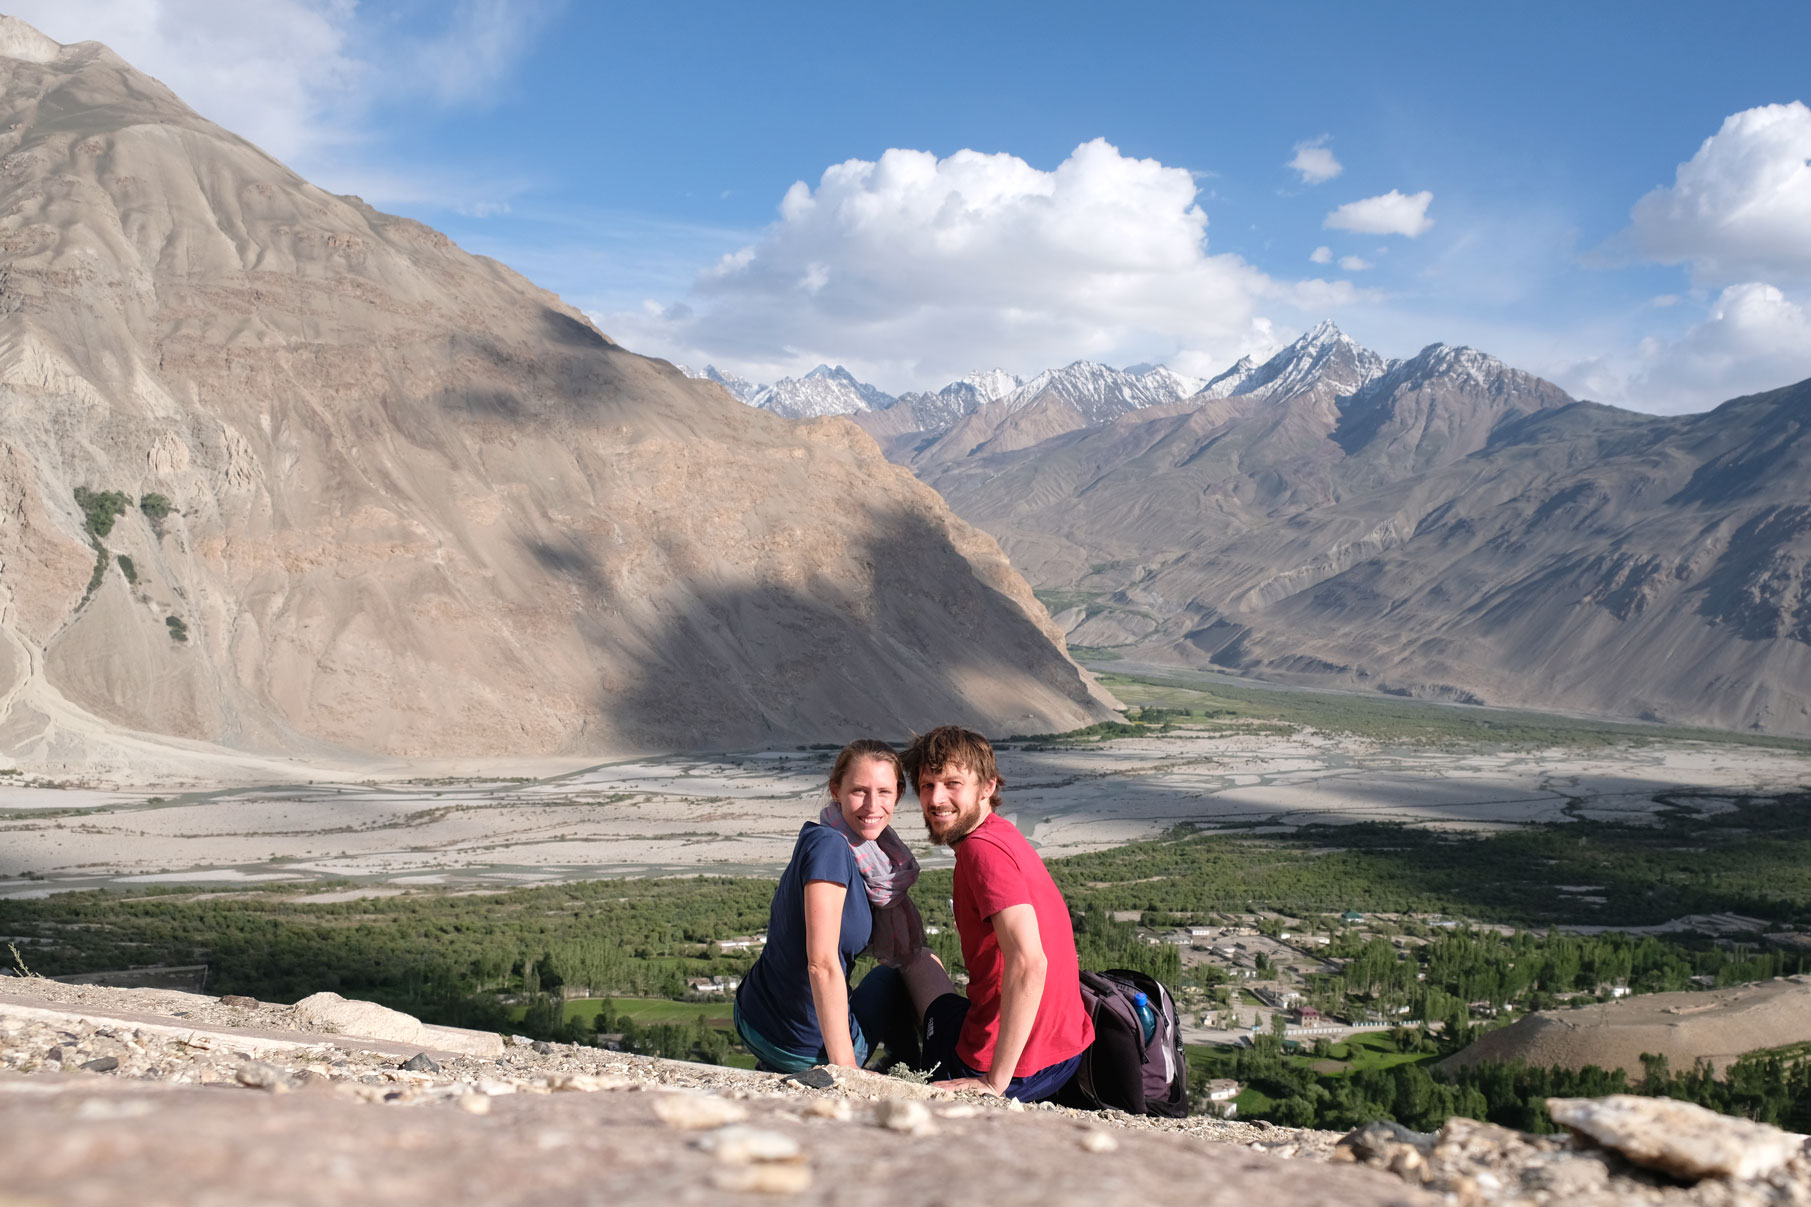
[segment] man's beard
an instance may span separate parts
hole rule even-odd
[[[983,818],[984,807],[978,800],[968,807],[959,809],[954,816],[944,820],[933,820],[928,814],[925,819],[927,833],[933,845],[947,846],[964,837],[974,829]]]

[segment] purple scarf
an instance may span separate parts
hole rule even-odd
[[[899,967],[906,963],[924,944],[921,918],[908,892],[919,876],[919,864],[890,825],[874,840],[864,840],[845,822],[840,805],[833,801],[820,812],[819,822],[843,835],[851,845],[873,912],[873,929],[867,953],[884,965]]]

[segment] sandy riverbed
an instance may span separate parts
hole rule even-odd
[[[39,895],[59,889],[173,884],[270,883],[348,879],[365,886],[511,886],[612,875],[774,872],[784,863],[800,824],[816,812],[831,754],[793,751],[627,760],[578,770],[549,766],[545,778],[317,783],[182,789],[0,787],[0,896]],[[1151,837],[1177,824],[1287,826],[1374,820],[1474,829],[1578,818],[1639,818],[1673,805],[1716,811],[1743,795],[1771,794],[1811,785],[1811,757],[1798,753],[1698,742],[1653,743],[1589,750],[1406,749],[1363,739],[1304,733],[1292,738],[1183,732],[1080,749],[1003,752],[1008,813],[1047,855],[1069,854]],[[907,799],[902,834],[921,845],[913,801]]]

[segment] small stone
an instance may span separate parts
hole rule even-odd
[[[763,1162],[792,1161],[801,1158],[801,1149],[797,1141],[781,1133],[739,1125],[728,1125],[702,1136],[695,1143],[700,1149],[712,1153],[724,1164],[750,1164]]]
[[[97,1073],[111,1072],[117,1069],[120,1063],[117,1057],[108,1056],[95,1059],[83,1063],[80,1067],[85,1070]]]
[[[246,1087],[260,1089],[273,1093],[281,1093],[288,1089],[287,1080],[282,1072],[269,1064],[257,1061],[247,1061],[237,1066],[234,1075],[237,1082]]]
[[[809,1189],[812,1181],[811,1167],[802,1163],[763,1163],[754,1165],[729,1167],[718,1170],[711,1181],[719,1189],[742,1193],[797,1194]]]
[[[416,1055],[399,1066],[404,1071],[428,1073],[440,1073],[440,1066],[424,1052]]]
[[[1080,1142],[1081,1147],[1088,1152],[1100,1154],[1114,1152],[1119,1146],[1119,1142],[1115,1137],[1105,1131],[1095,1130],[1089,1130],[1082,1135]]]
[[[1776,1171],[1801,1153],[1802,1139],[1770,1125],[1724,1116],[1697,1105],[1668,1099],[1614,1094],[1603,1099],[1548,1099],[1548,1114],[1560,1125],[1624,1156],[1632,1163],[1690,1181],[1718,1175],[1739,1179],[1762,1178]]]
[[[837,1077],[826,1066],[815,1066],[787,1076],[784,1080],[814,1089],[823,1090],[834,1088],[837,1084]]]
[[[927,1135],[935,1133],[936,1127],[929,1110],[923,1103],[915,1100],[894,1100],[881,1103],[875,1111],[874,1120],[878,1125],[887,1129],[911,1135]]]
[[[700,1130],[719,1127],[743,1121],[747,1116],[747,1109],[725,1099],[701,1094],[681,1092],[665,1094],[655,1100],[654,1109],[657,1116],[670,1127],[692,1130]]]
[[[257,999],[247,996],[230,994],[219,997],[219,1004],[231,1007],[250,1008],[256,1008],[261,1004]]]
[[[476,1093],[459,1096],[453,1102],[460,1110],[477,1115],[487,1115],[492,1110],[492,1102],[490,1097],[481,1093]]]

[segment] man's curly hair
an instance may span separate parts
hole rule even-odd
[[[974,772],[980,781],[995,780],[997,785],[987,803],[996,810],[1000,807],[1005,781],[999,774],[991,742],[979,733],[953,725],[946,725],[917,736],[901,754],[907,779],[916,795],[921,773],[935,774],[951,766]]]

